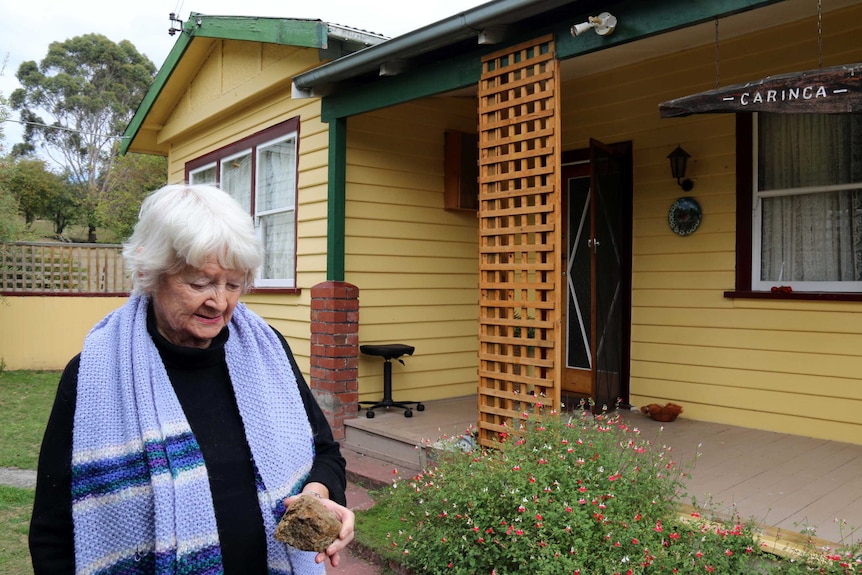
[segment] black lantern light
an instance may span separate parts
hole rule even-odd
[[[684,179],[686,174],[687,160],[692,156],[679,146],[667,156],[670,162],[672,177],[676,179],[679,186],[686,192],[693,189],[694,183],[689,179]]]

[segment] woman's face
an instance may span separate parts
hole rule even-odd
[[[217,263],[209,262],[199,269],[188,266],[178,273],[164,276],[152,295],[157,327],[160,333],[170,342],[180,346],[202,348],[208,347],[211,341],[229,322],[242,292],[245,275],[242,271],[224,269]]]

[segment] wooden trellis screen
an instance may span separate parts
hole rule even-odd
[[[545,410],[560,409],[560,331],[561,327],[560,248],[559,162],[560,154],[559,77],[552,36],[544,37],[484,57],[479,90],[479,180],[480,304],[479,369],[479,442],[489,446],[500,432],[516,432],[525,414],[536,411],[541,403]]]

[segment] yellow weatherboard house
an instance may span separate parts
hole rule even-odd
[[[683,405],[682,417],[862,444],[862,44],[862,3],[857,1],[737,0],[693,4],[685,0],[596,2],[495,0],[393,39],[320,21],[192,15],[125,134],[124,150],[168,156],[168,182],[215,182],[246,204],[265,240],[267,264],[246,303],[286,335],[335,429],[357,413],[357,403],[381,397],[383,360],[360,353],[360,345],[404,343],[417,350],[394,378],[398,399],[422,401],[475,395],[480,441],[485,443],[538,405],[555,408],[584,399],[606,406]]]

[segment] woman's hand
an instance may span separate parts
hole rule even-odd
[[[337,539],[323,552],[318,553],[315,559],[317,563],[325,562],[328,558],[332,567],[338,567],[340,560],[339,552],[347,546],[354,539],[354,527],[355,517],[353,512],[349,509],[321,495],[321,491],[327,492],[324,487],[324,490],[306,487],[302,494],[285,498],[285,505],[288,506],[300,497],[314,497],[318,499],[322,505],[334,513],[341,523],[342,526]],[[308,492],[313,490],[313,494]]]

